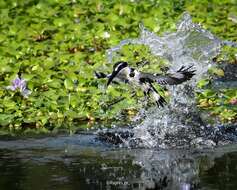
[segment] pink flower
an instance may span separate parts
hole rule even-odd
[[[233,105],[237,105],[237,98],[233,98],[228,102]]]

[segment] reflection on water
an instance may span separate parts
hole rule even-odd
[[[180,189],[184,190],[199,189],[237,189],[237,145],[229,145],[225,147],[208,150],[166,150],[144,149],[131,149],[119,148],[100,143],[96,139],[94,135],[75,135],[68,137],[54,137],[39,139],[11,140],[12,141],[0,141],[0,170],[1,174],[0,181],[0,189],[3,190],[22,190],[33,189],[37,190],[48,189],[147,189]]]
[[[212,167],[207,170],[203,171],[203,172],[200,176],[201,182],[202,180],[203,185],[207,187],[206,189],[220,189],[224,190],[231,189],[237,189],[237,149],[236,152],[228,153],[219,158],[216,158],[214,162]]]

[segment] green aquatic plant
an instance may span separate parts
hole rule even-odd
[[[78,0],[73,1],[67,0],[60,1],[52,0],[47,1],[31,0],[23,1],[11,0],[7,1],[1,0],[0,5],[0,88],[0,126],[13,130],[19,130],[27,128],[32,128],[52,130],[64,126],[72,126],[74,122],[88,121],[93,122],[103,120],[108,121],[120,117],[124,113],[132,115],[142,106],[137,102],[142,95],[139,91],[133,98],[127,85],[107,89],[105,94],[104,81],[97,81],[94,76],[94,71],[101,70],[110,73],[112,65],[107,62],[106,53],[107,49],[117,44],[123,39],[137,37],[139,33],[138,27],[141,22],[150,30],[160,34],[175,30],[177,20],[184,11],[189,11],[193,18],[194,22],[200,23],[206,28],[222,39],[236,41],[237,32],[235,28],[236,22],[236,9],[235,2],[228,0],[220,1],[214,0],[210,1],[204,0],[201,4],[199,0],[191,1],[167,1],[163,0],[159,1],[116,1],[94,0],[90,1]],[[143,69],[147,71],[154,71],[159,72],[169,63],[165,60],[152,56],[145,46],[126,46],[116,58],[134,64],[144,59],[156,64],[146,65]],[[22,73],[18,80],[27,80],[27,88],[16,88],[13,83],[9,90],[5,88],[15,80],[18,73]],[[233,63],[236,59],[233,47],[230,51],[227,47],[218,59],[230,59]],[[224,108],[217,105],[213,110],[221,110],[216,113],[222,118]],[[228,101],[237,95],[230,94]],[[208,95],[197,98],[210,99]],[[231,59],[227,56],[231,52]],[[224,96],[229,92],[223,92]],[[122,97],[123,101],[117,101]],[[233,113],[230,117],[234,119]],[[20,94],[14,91],[19,90]],[[218,101],[223,100],[217,97]]]

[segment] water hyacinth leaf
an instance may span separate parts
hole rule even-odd
[[[52,100],[57,100],[59,96],[59,95],[56,90],[49,90],[47,91],[42,93],[42,95],[43,95],[48,98]]]
[[[209,69],[209,73],[210,71],[211,73],[216,75],[220,77],[223,77],[225,75],[223,69],[212,67],[214,68]]]
[[[121,96],[121,92],[112,87],[109,86],[107,90],[107,93],[112,96],[116,96],[114,97],[118,96],[116,97]]]
[[[205,79],[201,79],[198,83],[198,87],[201,88],[202,88],[209,84],[211,82],[209,80]]]
[[[71,104],[72,108],[76,108],[77,107],[79,103],[78,99],[78,95],[76,94],[71,94],[70,97],[70,106]]]
[[[8,65],[1,65],[0,72],[1,73],[8,73],[12,71],[12,68]]]
[[[13,118],[14,120],[14,115],[10,114],[0,114],[0,126],[6,126],[12,123]]]
[[[17,107],[16,102],[12,101],[14,100],[9,99],[5,99],[3,103],[5,108],[8,110],[15,110]]]
[[[69,118],[77,118],[78,117],[78,113],[72,110],[67,110],[69,111],[65,112],[65,116]]]
[[[34,74],[24,74],[26,73],[22,74],[22,76],[25,80],[29,81],[33,79],[35,76]]]
[[[58,79],[51,79],[53,80],[49,80],[47,83],[48,86],[54,88],[58,89],[62,88],[62,82],[63,84],[62,80]]]
[[[38,65],[34,65],[36,66],[33,66],[31,70],[34,71],[39,72],[39,73],[43,72],[43,68]]]
[[[73,90],[74,88],[74,84],[72,80],[70,79],[65,79],[64,81],[64,85],[67,90]]]
[[[44,69],[51,69],[55,64],[53,59],[52,58],[48,58],[44,60],[43,63],[44,64],[42,64]]]
[[[204,96],[209,97],[215,96],[216,94],[216,92],[212,90],[208,89],[203,92]]]

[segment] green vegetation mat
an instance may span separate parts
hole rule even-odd
[[[19,130],[29,128],[36,128],[45,131],[64,126],[69,126],[76,122],[87,121],[91,124],[95,121],[108,121],[113,120],[125,113],[131,118],[141,106],[138,101],[142,95],[140,91],[132,98],[130,90],[126,85],[105,90],[105,80],[95,80],[94,71],[98,69],[109,72],[113,66],[106,60],[106,50],[116,45],[123,39],[137,37],[139,33],[139,26],[141,22],[150,30],[159,34],[175,30],[175,24],[184,11],[189,11],[195,23],[200,23],[203,27],[222,39],[233,41],[237,41],[237,0],[191,0],[178,0],[142,1],[88,0],[49,0],[45,1],[29,0],[0,0],[0,114],[0,127],[12,130]],[[206,88],[202,93],[197,94],[197,102],[201,108],[216,116],[223,122],[231,122],[236,121],[237,113],[237,89],[225,89],[219,92]],[[126,47],[122,50],[124,59],[133,62],[141,61],[144,57],[153,63],[158,60],[161,64],[156,69],[158,73],[161,67],[166,65],[165,61],[151,55],[147,47],[140,46]],[[236,65],[237,48],[224,47],[220,55],[216,59],[217,64],[223,61]],[[12,82],[18,75],[20,80],[13,82],[21,84],[21,89],[14,89]],[[209,78],[200,82],[200,88],[203,88],[210,82]],[[224,75],[223,70],[214,68],[213,73],[219,75]],[[121,96],[125,98],[120,101]]]

